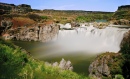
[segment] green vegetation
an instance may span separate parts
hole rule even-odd
[[[41,17],[39,15],[35,14],[29,14],[31,13],[27,14],[27,17],[35,21],[40,21],[41,19]]]
[[[124,57],[119,53],[111,53],[108,52],[104,53],[100,55],[99,54],[98,61],[100,61],[99,65],[103,62],[100,60],[104,60],[104,58],[108,61],[104,62],[107,64],[110,70],[111,77],[110,78],[110,79],[113,78],[118,74],[123,74],[123,70],[122,69],[124,62]],[[104,77],[103,77],[103,79],[109,79]]]
[[[41,16],[42,19],[48,19],[48,17],[46,16]]]
[[[116,77],[113,79],[123,79],[125,78],[121,75],[119,74],[114,76]]]
[[[76,21],[81,22],[90,22],[98,20],[102,20],[102,19],[106,20],[110,20],[110,16],[111,18],[112,14],[104,14],[98,13],[96,14],[90,14],[83,16],[78,16],[76,19]]]
[[[113,78],[116,74],[122,74],[123,73],[122,69],[124,61],[122,56],[120,56],[114,57],[113,55],[113,57],[114,63],[111,63],[109,62],[110,71],[112,75]]]
[[[129,75],[130,71],[130,32],[129,30],[128,34],[123,40],[121,48],[121,51],[120,51],[123,55],[125,59],[124,66],[122,67],[123,71],[123,75],[125,78],[126,79],[130,79],[130,73]]]
[[[125,5],[118,7],[118,9],[114,14],[112,17],[112,19],[113,19],[116,20],[114,19],[118,20],[123,19],[130,20],[130,6],[128,5]]]
[[[62,70],[57,67],[53,67],[46,64],[42,61],[36,60],[32,58],[32,57],[28,55],[26,51],[25,51],[19,47],[16,46],[9,42],[5,42],[4,40],[0,39],[0,78],[3,79],[88,79],[88,78],[81,75],[79,75],[71,71],[67,70]]]
[[[118,20],[121,19],[125,19],[130,20],[130,11],[119,11],[115,12],[116,13],[112,16]]]

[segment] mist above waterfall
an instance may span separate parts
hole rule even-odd
[[[51,51],[56,52],[66,52],[64,53],[71,52],[81,52],[98,53],[105,52],[110,51],[108,52],[113,52],[117,53],[120,49],[120,44],[123,38],[123,34],[128,31],[126,30],[128,29],[121,29],[112,27],[108,27],[104,29],[93,28],[95,27],[91,26],[87,26],[89,27],[82,26],[84,27],[80,27],[73,29],[75,30],[59,30],[59,32],[55,39],[56,40],[54,45],[55,47],[56,48]]]

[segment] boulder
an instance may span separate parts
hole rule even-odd
[[[73,68],[72,65],[70,61],[65,61],[62,57],[62,60],[60,62],[59,67],[64,70],[71,70],[72,72]]]
[[[59,66],[61,69],[66,69],[66,62],[62,57],[62,61],[61,59]]]

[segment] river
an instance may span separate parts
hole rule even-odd
[[[84,27],[86,28],[81,27],[83,28],[78,28],[74,30],[60,30],[54,41],[49,43],[33,42],[15,41],[13,41],[15,44],[25,49],[29,52],[30,52],[32,56],[36,59],[37,59],[49,62],[51,63],[56,62],[61,62],[59,61],[63,58],[66,60],[70,60],[74,68],[74,70],[73,71],[80,74],[87,75],[89,74],[88,69],[88,68],[90,64],[95,58],[98,54],[109,51],[109,52],[113,52],[117,53],[120,49],[120,44],[123,38],[123,34],[129,30],[125,29],[122,29],[110,27],[108,27],[104,29],[100,29],[92,27]]]

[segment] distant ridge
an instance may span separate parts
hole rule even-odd
[[[26,4],[22,4],[18,5],[5,3],[0,2],[0,9],[1,13],[0,11],[1,14],[4,13],[2,14],[12,12],[22,13],[26,13],[32,11],[59,11],[63,12],[61,11],[66,12],[81,12],[86,13],[84,12],[91,13],[114,13],[112,12],[98,11],[92,11],[78,10],[62,10],[48,9],[41,10],[37,9],[33,9],[32,10],[31,5]]]
[[[130,10],[130,5],[121,5],[123,6],[119,6],[118,9],[119,10]]]

